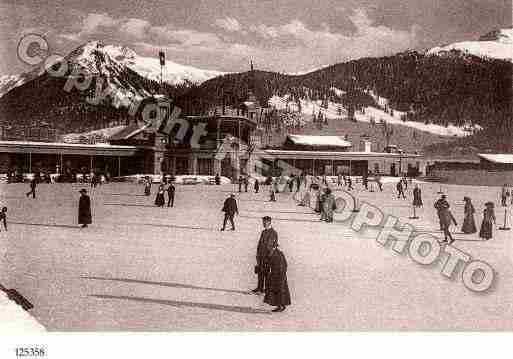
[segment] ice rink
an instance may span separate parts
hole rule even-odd
[[[491,265],[496,270],[496,280],[492,289],[482,295],[468,290],[461,281],[461,265],[453,280],[440,275],[443,261],[427,267],[415,263],[407,254],[400,255],[376,242],[374,229],[357,233],[335,216],[335,223],[323,223],[310,208],[298,207],[289,193],[279,193],[277,203],[268,202],[268,189],[262,186],[260,193],[236,193],[240,214],[236,219],[237,231],[220,232],[223,200],[236,188],[232,186],[177,185],[175,208],[157,208],[153,204],[156,185],[152,189],[152,197],[144,197],[142,185],[111,183],[91,190],[93,225],[81,230],[76,223],[80,184],[40,184],[36,200],[25,198],[29,184],[0,184],[0,204],[8,207],[9,232],[0,231],[0,269],[0,282],[23,293],[34,304],[33,315],[50,331],[72,331],[281,330],[513,330],[513,231],[494,231],[494,238],[483,242],[478,236],[459,233],[463,218],[463,195],[471,196],[476,210],[476,225],[481,225],[483,204],[491,200],[495,202],[498,227],[503,223],[503,208],[498,206],[500,187],[443,186],[458,224],[455,247]],[[283,313],[272,313],[261,297],[247,293],[256,286],[256,276],[253,272],[257,244],[263,215],[273,216],[273,226],[278,233],[280,246],[288,260],[288,278],[293,304]],[[367,201],[413,225],[421,232],[441,236],[433,203],[438,197],[439,184],[420,183],[425,207],[418,212],[421,220],[411,220],[412,185],[408,187],[407,200],[395,199],[395,184],[388,183],[384,192],[365,192],[357,185],[358,198]]]

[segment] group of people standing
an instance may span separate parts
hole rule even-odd
[[[455,241],[450,232],[450,226],[453,224],[457,226],[458,225],[455,218],[450,209],[450,206],[447,200],[447,195],[442,194],[440,198],[435,202],[434,206],[437,211],[440,225],[440,229],[444,234],[444,242],[451,244]],[[496,219],[494,209],[494,203],[489,201],[485,203],[485,208],[483,211],[483,218],[480,230],[479,231],[479,237],[488,240],[492,238],[493,234],[493,226],[496,222]],[[465,203],[464,208],[464,218],[461,230],[464,234],[473,234],[477,232],[477,227],[475,221],[474,215],[476,211],[470,197],[465,196],[463,199]]]
[[[165,194],[167,191],[168,198],[167,207],[174,207],[175,191],[176,190],[172,180],[167,181],[163,178],[163,183],[160,184],[157,191],[154,203],[157,207],[163,208],[165,205]],[[146,177],[144,180],[144,196],[150,196],[151,194],[152,181],[150,177]]]

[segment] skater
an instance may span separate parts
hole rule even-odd
[[[230,221],[232,227],[231,230],[234,231],[235,229],[234,218],[235,214],[239,214],[236,200],[235,199],[235,194],[232,193],[229,198],[226,199],[223,206],[222,210],[225,214],[223,224],[221,231],[225,231],[227,221]]]
[[[161,184],[158,189],[155,200],[155,205],[159,207],[164,207],[165,201],[165,197],[164,186],[165,185]]]
[[[255,178],[254,185],[254,189],[255,193],[258,193],[259,191],[259,182],[257,178]]]
[[[246,192],[248,192],[249,179],[248,176],[245,176],[243,180],[244,186],[245,193]]]
[[[269,256],[274,245],[274,243],[278,243],[278,237],[276,231],[272,227],[272,220],[270,216],[266,216],[262,218],[262,220],[264,229],[261,233],[257,248],[257,252],[256,257],[257,264],[255,268],[255,272],[258,276],[258,281],[257,288],[251,291],[254,293],[264,293],[264,288],[267,277],[269,271],[268,262]]]
[[[7,231],[7,207],[3,206],[0,212],[0,222],[2,222],[4,227],[5,231]]]
[[[169,185],[167,188],[168,199],[167,208],[172,207],[174,206],[175,190],[175,186],[172,184],[174,183],[170,181]]]
[[[421,191],[417,183],[413,191],[413,206],[419,208],[423,206]]]
[[[214,179],[216,185],[220,185],[221,184],[221,180],[219,175],[217,172]]]
[[[322,213],[323,217],[321,217],[321,220],[324,220],[329,223],[333,222],[333,215],[334,211],[337,207],[336,206],[336,202],[335,197],[334,197],[330,188],[326,188],[325,190],[325,194],[323,195],[322,204]]]
[[[302,181],[301,176],[297,176],[295,177],[296,185],[296,192],[299,192],[300,191],[301,183]]]
[[[366,173],[364,173],[362,177],[362,183],[366,191],[367,189],[368,191],[368,174]]]
[[[504,207],[508,206],[507,205],[507,198],[509,195],[509,190],[508,192],[507,184],[504,184],[501,190],[501,205]]]
[[[404,190],[406,191],[408,188],[408,182],[406,177],[407,176],[403,174],[403,176],[401,180],[403,185]]]
[[[315,197],[314,195],[315,201],[315,206],[314,211],[317,213],[321,213],[321,206],[322,208],[321,199],[321,191],[320,186],[316,184],[315,187],[313,184],[313,187],[315,191]]]
[[[272,180],[270,187],[270,200],[271,202],[275,202],[276,200],[276,191],[275,189],[276,185],[276,181],[278,180]]]
[[[447,208],[443,209],[440,214],[442,223],[441,222],[443,232],[444,234],[444,241],[442,242],[446,242],[450,245],[455,241],[450,232],[450,227],[453,222],[456,227],[458,225],[452,213],[449,208],[448,206]]]
[[[475,210],[470,198],[465,196],[463,199],[465,203],[464,212],[464,219],[462,227],[462,232],[466,234],[472,234],[477,232],[477,230],[474,217]]]
[[[36,191],[37,181],[35,177],[30,181],[30,191],[26,193],[26,197],[28,197],[32,194],[33,199],[37,198],[36,197]]]
[[[352,181],[351,176],[347,176],[347,180],[348,190],[352,190],[354,189],[352,185]]]
[[[144,182],[144,192],[145,196],[150,196],[151,194],[151,180],[149,176],[147,176]]]
[[[290,177],[289,182],[288,180],[289,191],[292,192],[293,192],[294,182],[295,178],[294,174],[291,174]]]
[[[443,195],[442,195],[440,199],[435,202],[434,207],[437,211],[437,213],[439,220],[440,228],[441,232],[443,230],[442,221],[442,211],[449,208],[450,206],[446,199],[447,198],[445,194]]]
[[[493,223],[496,223],[496,218],[494,212],[494,203],[492,202],[485,203],[485,208],[483,212],[483,219],[479,234],[479,237],[488,240],[492,238],[493,234]]]
[[[383,190],[383,185],[381,181],[381,175],[380,173],[376,173],[375,178],[375,180],[378,185],[380,192],[384,191]]]
[[[291,304],[290,292],[289,291],[286,273],[287,269],[287,262],[285,256],[278,248],[278,243],[274,242],[269,257],[269,271],[266,279],[264,303],[277,307],[271,311],[274,312],[281,312],[285,310],[287,305]]]
[[[403,186],[403,182],[402,179],[397,183],[396,188],[398,193],[397,198],[400,198],[402,196],[403,199],[406,199],[404,192]]]
[[[241,193],[242,191],[243,177],[241,176],[239,176],[238,181],[238,192]]]
[[[337,176],[337,187],[343,186],[342,185],[342,175],[339,173]]]
[[[78,224],[80,224],[82,228],[88,227],[88,225],[92,223],[91,204],[90,198],[87,194],[87,193],[86,189],[82,189],[78,192],[82,194],[81,195],[79,200],[78,213]]]

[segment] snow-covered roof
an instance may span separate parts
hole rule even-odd
[[[345,148],[353,146],[351,143],[338,136],[325,136],[303,135],[288,135],[287,138],[295,144],[299,145],[314,146],[320,146],[341,147]]]
[[[123,128],[109,137],[109,141],[125,140],[129,139],[135,136],[146,129],[148,127],[146,126],[141,126],[136,123],[131,123],[131,124]]]
[[[513,164],[513,154],[478,154],[479,157],[486,160],[494,163],[503,164]]]

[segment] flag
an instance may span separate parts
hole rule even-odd
[[[159,55],[160,63],[161,66],[165,66],[165,53],[163,51],[159,51]]]

